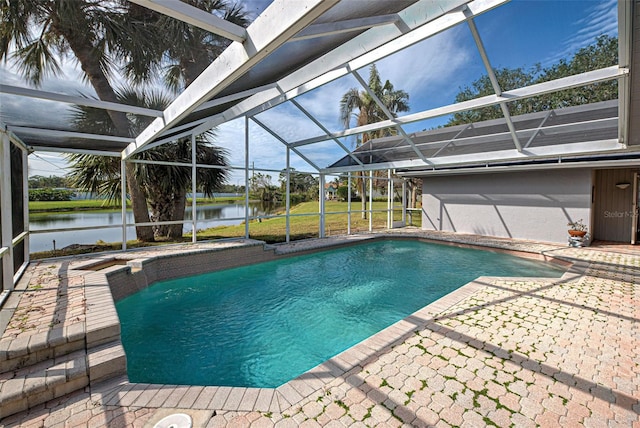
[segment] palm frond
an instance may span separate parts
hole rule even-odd
[[[183,86],[184,79],[182,70],[179,64],[170,64],[164,68],[164,82],[167,87],[171,90],[177,93]]]
[[[117,14],[109,19],[105,19],[103,24],[104,30],[104,37],[110,51],[115,58],[123,64],[122,69],[126,77],[135,85],[140,85],[153,79],[160,69],[159,65],[162,59],[162,51],[164,47],[161,39],[157,37],[154,25],[160,18],[159,14],[146,8],[133,4],[128,4],[127,14]]]
[[[227,6],[225,12],[223,18],[224,19],[230,22],[243,27],[247,27],[249,25],[250,21],[246,12],[241,4],[235,3]]]
[[[14,58],[18,59],[17,64],[19,72],[25,76],[29,82],[37,86],[41,83],[44,77],[50,74],[55,75],[61,74],[62,70],[56,56],[50,49],[48,45],[42,37],[23,47],[15,51]]]
[[[360,91],[352,88],[345,93],[340,102],[340,119],[345,128],[350,127],[350,120],[352,116],[356,116],[356,125],[359,126],[375,123],[389,119],[384,111],[367,91]],[[379,73],[374,63],[370,68],[370,74],[368,84],[371,90],[391,114],[395,118],[398,112],[409,111],[409,94],[402,90],[395,90],[393,85],[388,79],[383,84]],[[392,135],[398,131],[394,128],[387,128],[379,130],[363,133],[356,142],[357,146],[374,138]]]
[[[78,187],[88,191],[95,192],[115,201],[120,199],[120,162],[118,158],[107,158],[99,156],[73,154],[68,157],[72,167],[71,178]],[[191,168],[186,166],[151,164],[136,164],[135,176],[142,185],[151,201],[162,199],[162,195],[179,195],[191,188]],[[78,131],[102,134],[109,134],[115,129],[106,110],[82,106],[75,106],[72,111],[72,122]],[[191,163],[191,138],[184,138],[137,154],[135,159],[159,162],[171,161],[181,163]],[[164,110],[170,99],[161,91],[144,91],[131,87],[123,87],[115,91],[119,101],[126,104]],[[227,151],[211,144],[215,137],[215,129],[196,137],[196,162],[202,164],[227,166]],[[226,182],[228,171],[220,169],[198,168],[196,178],[200,190],[210,196]],[[139,131],[145,127],[151,119],[134,115],[128,115],[132,130]]]
[[[0,58],[4,60],[8,59],[11,45],[14,44],[19,49],[27,45],[31,42],[31,30],[34,20],[38,19],[39,2],[35,1],[2,1],[0,4]]]
[[[340,121],[345,128],[349,128],[351,119],[356,109],[361,109],[363,105],[363,99],[361,93],[355,88],[351,88],[344,94],[340,102]]]
[[[74,187],[103,196],[110,202],[119,202],[121,193],[120,162],[118,158],[91,155],[85,154],[68,154],[67,159],[72,166],[71,171],[68,176]]]

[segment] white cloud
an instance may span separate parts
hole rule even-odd
[[[57,75],[48,74],[44,76],[41,83],[37,88],[46,91],[56,92],[71,95],[83,94],[88,95],[95,96],[95,92],[92,87],[83,80],[83,73],[75,60],[71,58],[64,58],[60,60],[61,73]],[[0,64],[0,81],[5,84],[17,86],[35,88],[36,86],[26,82],[20,73],[14,59],[7,62]]]
[[[419,97],[426,91],[440,90],[449,86],[448,80],[467,64],[475,51],[475,47],[465,45],[462,41],[462,28],[458,26],[405,49],[378,62],[377,66],[383,79],[389,79],[395,86],[408,92],[411,98]]]
[[[340,118],[340,101],[343,95],[351,88],[361,88],[358,82],[350,74],[327,84],[297,98],[297,101],[329,130],[334,132],[343,128]]]
[[[0,120],[9,125],[42,128],[64,129],[70,127],[65,119],[70,115],[69,105],[52,101],[39,100],[11,95],[0,94]]]
[[[543,65],[550,65],[564,58],[571,57],[577,50],[594,42],[597,36],[604,34],[617,35],[618,24],[617,7],[617,0],[608,0],[599,2],[586,2],[591,8],[587,16],[571,24],[575,30],[570,37],[564,40],[560,43],[560,49],[551,55],[543,61]]]
[[[292,103],[283,103],[256,116],[256,118],[266,125],[288,143],[290,143],[324,134],[321,128],[319,127]]]
[[[64,176],[67,172],[66,167],[67,169],[68,164],[65,158],[61,154],[51,153],[39,152],[37,153],[30,153],[28,160],[28,176],[39,175],[48,177],[49,176]]]

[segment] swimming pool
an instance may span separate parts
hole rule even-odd
[[[157,283],[116,303],[122,327],[122,340],[127,355],[129,379],[133,382],[256,387],[277,387],[452,291],[480,276],[519,276],[560,277],[565,271],[556,266],[500,253],[407,240],[393,241],[384,240],[185,278]]]

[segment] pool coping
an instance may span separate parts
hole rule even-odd
[[[478,277],[408,316],[321,363],[295,378],[275,388],[181,385],[130,383],[125,375],[91,386],[91,392],[100,396],[107,405],[171,408],[212,409],[226,411],[282,412],[315,394],[324,392],[325,387],[339,377],[347,378],[360,372],[367,364],[376,359],[433,320],[444,311],[479,291],[486,283],[497,279],[518,281],[523,277]],[[295,255],[326,250],[330,248],[357,244],[367,240],[384,239],[410,239],[508,253],[519,256],[560,263],[568,268],[560,278],[533,278],[537,281],[550,283],[568,281],[583,275],[589,263],[584,262],[572,262],[541,252],[517,250],[462,242],[452,242],[422,236],[382,233],[384,234],[352,235],[335,240],[310,240],[292,247],[280,247],[276,245],[262,245],[266,252],[271,250],[280,255]],[[95,298],[105,305],[114,307],[103,309],[105,313],[115,314],[115,302],[108,287],[97,287]],[[88,273],[86,286],[91,286],[90,278],[102,282],[109,272],[132,268],[119,265],[104,269],[104,273]],[[141,263],[138,259],[131,265],[140,267],[151,260],[147,259]],[[87,317],[87,331],[93,328],[94,320]],[[113,315],[108,315],[108,322],[114,322]],[[246,246],[260,245],[253,241]],[[544,245],[547,249],[560,246]],[[100,325],[104,325],[105,319],[100,319]],[[168,256],[150,258],[157,260]],[[533,277],[524,277],[529,281]],[[225,249],[208,250],[221,251]]]

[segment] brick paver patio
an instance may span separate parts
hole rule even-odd
[[[5,426],[110,426],[150,426],[168,414],[180,412],[192,415],[194,426],[314,427],[319,426],[429,426],[570,427],[574,426],[609,427],[640,427],[640,249],[615,247],[574,249],[540,244],[455,235],[419,233],[433,238],[540,252],[577,263],[563,279],[497,278],[483,277],[437,302],[427,311],[420,311],[368,341],[368,346],[344,355],[362,355],[358,361],[348,361],[349,356],[340,356],[310,372],[304,380],[276,390],[134,384],[118,379],[64,396],[0,421]],[[84,322],[82,277],[64,277],[63,265],[69,261],[42,261],[29,268],[30,284],[23,294],[2,340]],[[68,296],[68,303],[61,305],[62,296]]]

